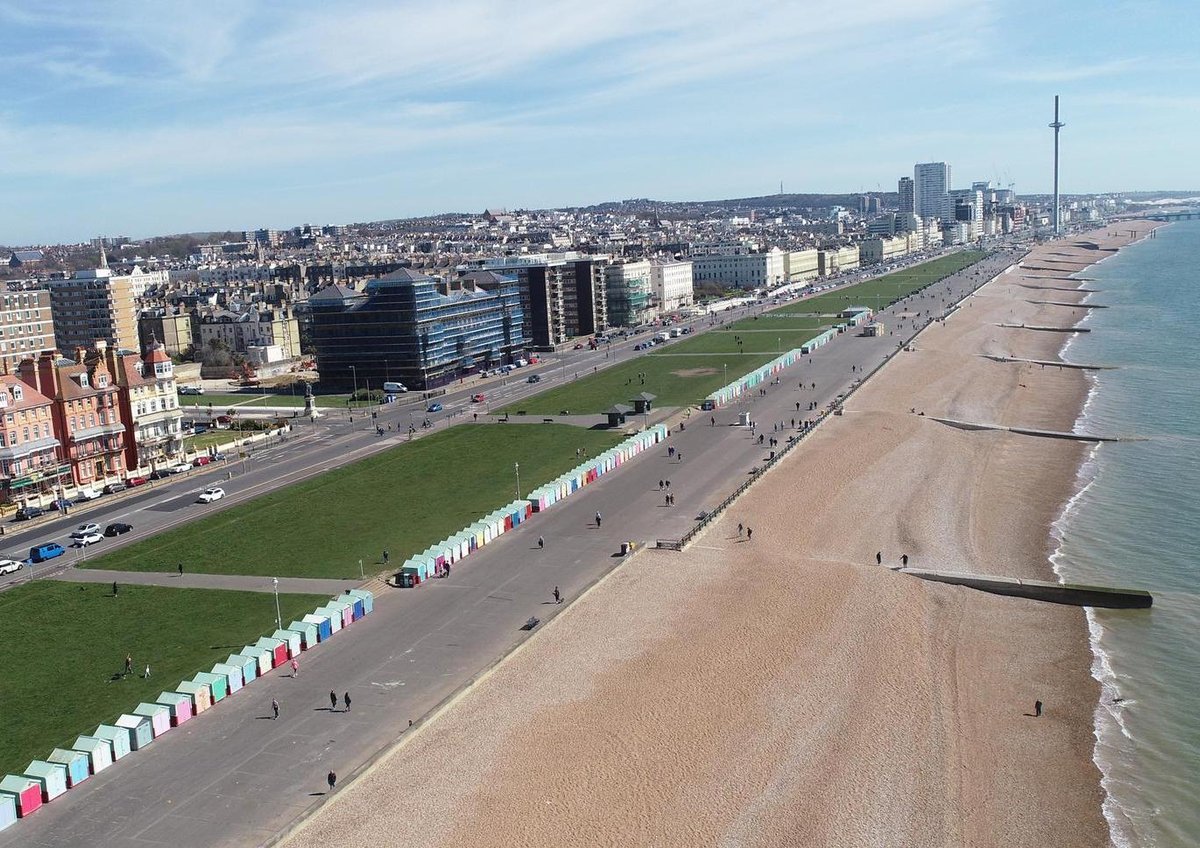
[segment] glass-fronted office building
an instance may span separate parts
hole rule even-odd
[[[510,363],[523,353],[527,343],[523,332],[524,316],[516,280],[484,291],[468,279],[437,280],[419,272],[403,269],[368,282],[362,291],[333,284],[310,297],[309,301],[321,388],[334,390],[379,389],[385,381],[401,382],[411,389],[425,389],[444,385],[465,374]]]

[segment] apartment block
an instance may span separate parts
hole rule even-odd
[[[25,290],[21,291],[6,291],[0,294],[0,372],[15,373],[21,360],[31,356],[36,357],[41,351],[54,349],[56,345],[52,316],[50,293],[45,290]]]

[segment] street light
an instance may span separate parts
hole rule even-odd
[[[727,373],[727,363],[723,363],[724,375],[724,381],[726,385],[728,384]]]
[[[519,463],[514,462],[514,471],[516,475],[516,499],[520,501],[520,488],[519,467]]]
[[[354,397],[357,393],[357,379],[356,366],[352,365],[349,366],[353,373],[354,387],[354,393],[351,397],[351,403],[354,399]],[[351,404],[348,404],[349,407]]]
[[[279,581],[277,577],[272,577],[273,584],[277,617],[277,623],[278,629],[282,629],[281,617],[279,604],[278,589]]]

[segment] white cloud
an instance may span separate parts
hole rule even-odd
[[[997,72],[996,76],[1002,80],[1012,82],[1023,82],[1039,84],[1081,81],[1099,77],[1119,75],[1135,69],[1142,63],[1139,59],[1127,58],[1099,63],[1074,65],[1055,67],[1027,67]]]

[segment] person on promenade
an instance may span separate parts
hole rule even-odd
[[[294,657],[290,663],[292,671],[292,677],[297,679],[298,675],[298,668],[299,670],[298,662]]]
[[[664,487],[664,482],[661,478],[658,484],[659,490],[662,491]]]
[[[280,710],[279,704],[276,698],[272,698],[271,702],[271,706],[273,711],[273,720],[277,720],[279,716]]]
[[[715,427],[715,416],[711,416],[713,417],[710,417],[710,425],[711,427]]]
[[[336,774],[333,770],[329,770],[327,777],[327,782],[329,787],[329,791],[332,792],[336,784],[337,778]]]
[[[671,485],[669,480],[665,480],[665,488],[668,492],[670,489]]]
[[[544,550],[544,546],[545,544],[543,536],[539,536],[537,542],[539,550]]]
[[[877,566],[878,565],[880,565],[882,561],[882,556],[881,552],[877,552],[876,557]]]
[[[556,605],[561,603],[561,594],[559,588],[555,586],[552,593],[554,600]]]
[[[664,506],[670,506],[671,497],[669,493],[664,496]]]
[[[118,582],[114,580],[112,588],[112,594],[115,598],[118,594]]]
[[[1034,713],[1035,717],[1041,717],[1043,709],[1043,703],[1039,700],[1035,701]]]
[[[329,694],[330,700],[331,705],[330,710],[332,712],[336,710],[338,701],[336,693],[332,689]]]
[[[343,699],[345,707],[345,712],[350,712],[351,708],[351,698],[347,690],[344,694]]]
[[[182,577],[184,573],[184,567],[181,562],[177,564],[177,568],[179,576]]]
[[[602,517],[601,513],[598,510],[595,515],[595,523],[598,529],[601,527]]]

